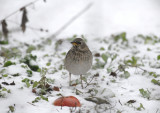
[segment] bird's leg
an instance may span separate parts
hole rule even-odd
[[[71,86],[71,73],[69,73],[69,86]]]
[[[80,75],[81,82],[81,86],[83,90],[83,88],[82,77],[82,75]]]

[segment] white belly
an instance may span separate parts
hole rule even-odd
[[[72,62],[70,65],[66,66],[66,69],[71,73],[75,75],[77,75],[86,74],[91,67],[91,65],[92,63],[88,61],[85,61],[80,63]]]

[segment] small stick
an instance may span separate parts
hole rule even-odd
[[[95,74],[92,78],[87,84],[85,88],[87,88],[90,84],[94,78],[95,76]]]
[[[31,105],[35,106],[37,105],[32,104],[34,103],[26,102]]]

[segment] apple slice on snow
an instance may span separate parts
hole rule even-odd
[[[53,104],[56,106],[62,106],[75,107],[80,107],[81,105],[79,101],[76,97],[72,96],[68,96],[64,97],[61,97],[55,100]]]

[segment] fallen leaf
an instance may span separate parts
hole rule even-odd
[[[25,32],[26,28],[26,23],[28,22],[27,11],[25,7],[24,7],[19,10],[22,11],[23,11],[21,25],[22,31]]]
[[[54,86],[53,89],[55,91],[59,91],[59,87]]]
[[[6,82],[2,82],[2,84],[7,85],[8,85],[10,84]]]
[[[7,28],[7,24],[5,20],[2,20],[1,25],[2,23],[2,31],[5,38],[8,38],[8,34],[9,32]]]
[[[117,77],[117,74],[115,72],[111,72],[110,75],[110,76]]]
[[[126,103],[132,104],[130,103],[135,103],[137,101],[135,100],[130,100]]]
[[[96,57],[100,57],[100,53],[95,53],[94,56]]]
[[[14,80],[11,84],[10,82],[10,85],[15,85]]]

